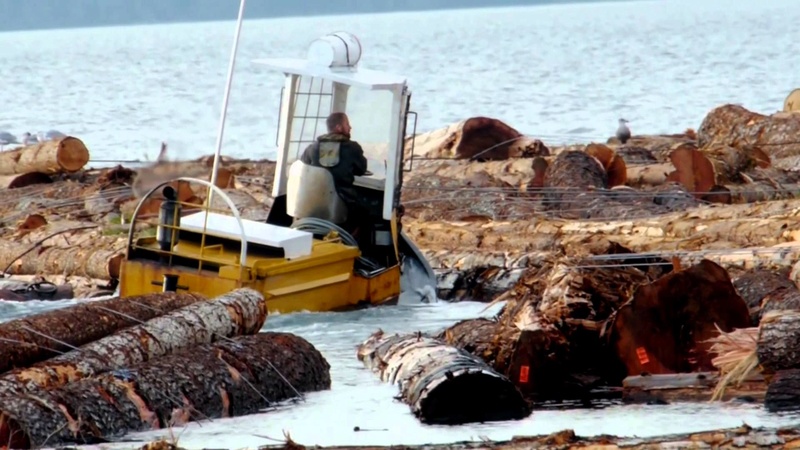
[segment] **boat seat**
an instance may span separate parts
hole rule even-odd
[[[335,224],[343,224],[347,218],[347,206],[338,194],[331,174],[327,169],[306,164],[298,160],[291,164],[288,177],[286,200],[287,204],[286,209],[288,215],[296,219],[311,217],[326,220]]]

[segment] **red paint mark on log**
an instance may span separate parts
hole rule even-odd
[[[639,347],[637,348],[636,349],[636,353],[639,360],[640,364],[644,365],[650,362],[646,349],[643,347]]]
[[[524,365],[520,367],[519,383],[527,383],[529,379],[529,366],[525,365]]]

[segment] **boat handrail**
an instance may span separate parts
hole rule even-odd
[[[225,191],[208,181],[200,179],[188,177],[180,177],[167,181],[165,181],[155,186],[144,195],[135,208],[131,217],[126,252],[129,252],[133,245],[135,229],[135,224],[141,208],[146,200],[161,188],[175,182],[184,181],[188,183],[196,183],[204,186],[208,188],[209,192],[214,192],[215,195],[219,195],[229,208],[239,227],[241,236],[240,265],[242,269],[246,266],[247,259],[247,248],[248,242],[241,216],[235,204]],[[209,214],[210,204],[206,203],[206,212],[204,220],[203,235],[206,232]]]

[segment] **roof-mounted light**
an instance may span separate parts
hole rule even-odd
[[[362,53],[362,47],[360,42],[356,36],[347,32],[336,32],[317,39],[309,45],[307,56],[308,60],[315,64],[319,64],[331,68],[356,68]]]

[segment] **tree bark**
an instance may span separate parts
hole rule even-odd
[[[757,353],[760,365],[766,373],[773,373],[787,369],[800,368],[800,311],[772,311],[763,315],[760,323],[757,347]]]
[[[758,326],[762,315],[762,308],[765,299],[769,298],[775,292],[787,290],[800,292],[794,284],[789,278],[789,270],[787,268],[780,271],[776,271],[760,269],[750,270],[738,277],[734,281],[734,286],[741,297],[744,299],[748,306],[752,320],[751,325]],[[779,299],[774,305],[782,303]]]
[[[124,254],[119,250],[108,247],[113,239],[97,239],[77,245],[65,247],[53,245],[47,246],[42,245],[28,252],[34,244],[25,244],[9,240],[0,241],[0,271],[9,266],[8,273],[18,275],[59,274],[65,274],[107,280],[119,278],[119,273]]]
[[[574,211],[584,209],[587,202],[596,197],[587,189],[604,189],[608,187],[608,177],[604,168],[598,160],[587,153],[579,151],[568,151],[559,154],[552,163],[550,163],[545,172],[544,179],[543,201],[546,209],[552,209]]]
[[[225,338],[256,333],[264,324],[267,314],[264,298],[259,292],[248,288],[241,288],[208,301],[197,302],[150,320],[139,325],[127,328],[54,358],[40,362],[30,367],[13,370],[0,377],[0,395],[24,393],[31,387],[53,388],[103,372],[119,369],[157,357],[170,354],[177,350],[215,341],[221,337]]]
[[[48,141],[7,151],[0,152],[0,174],[4,175],[23,174],[31,172],[39,172],[50,175],[54,174],[75,172],[83,168],[89,160],[89,151],[80,139],[68,136],[61,139]]]
[[[765,408],[772,413],[794,411],[800,410],[800,368],[779,370],[775,373],[767,387],[766,395],[764,401]]]
[[[767,154],[773,160],[800,155],[800,144],[795,136],[800,135],[800,117],[796,114],[779,112],[771,115],[764,115],[750,111],[739,105],[726,104],[718,107],[710,111],[704,119],[698,131],[698,142],[702,147],[713,143],[742,148],[749,147],[756,147]]]
[[[380,376],[382,381],[400,385],[400,395],[420,421],[427,424],[459,424],[492,421],[517,420],[530,416],[531,409],[513,383],[504,376],[496,372],[480,359],[436,339],[425,337],[420,334],[384,336],[380,331],[359,346],[357,357],[366,367]]]
[[[627,375],[638,375],[642,373],[659,374],[715,370],[711,360],[709,339],[717,335],[717,328],[727,332],[737,328],[747,328],[751,322],[747,305],[737,293],[725,269],[710,261],[706,260],[687,269],[668,274],[649,284],[640,286],[635,291],[632,299],[620,308],[610,320],[609,343],[627,370]]]
[[[121,371],[84,379],[50,391],[41,390],[32,395],[4,397],[1,406],[3,424],[0,428],[0,440],[14,442],[13,448],[35,448],[45,445],[92,443],[138,431],[147,431],[182,425],[189,421],[238,416],[254,413],[275,403],[297,397],[301,393],[330,389],[329,365],[321,353],[303,338],[285,333],[263,333],[200,346],[141,363]],[[48,412],[42,402],[52,407]]]
[[[162,293],[83,303],[61,309],[49,311],[6,322],[0,324],[0,373],[16,368],[26,367],[102,338],[115,332],[206,299],[199,294],[166,292]]]

